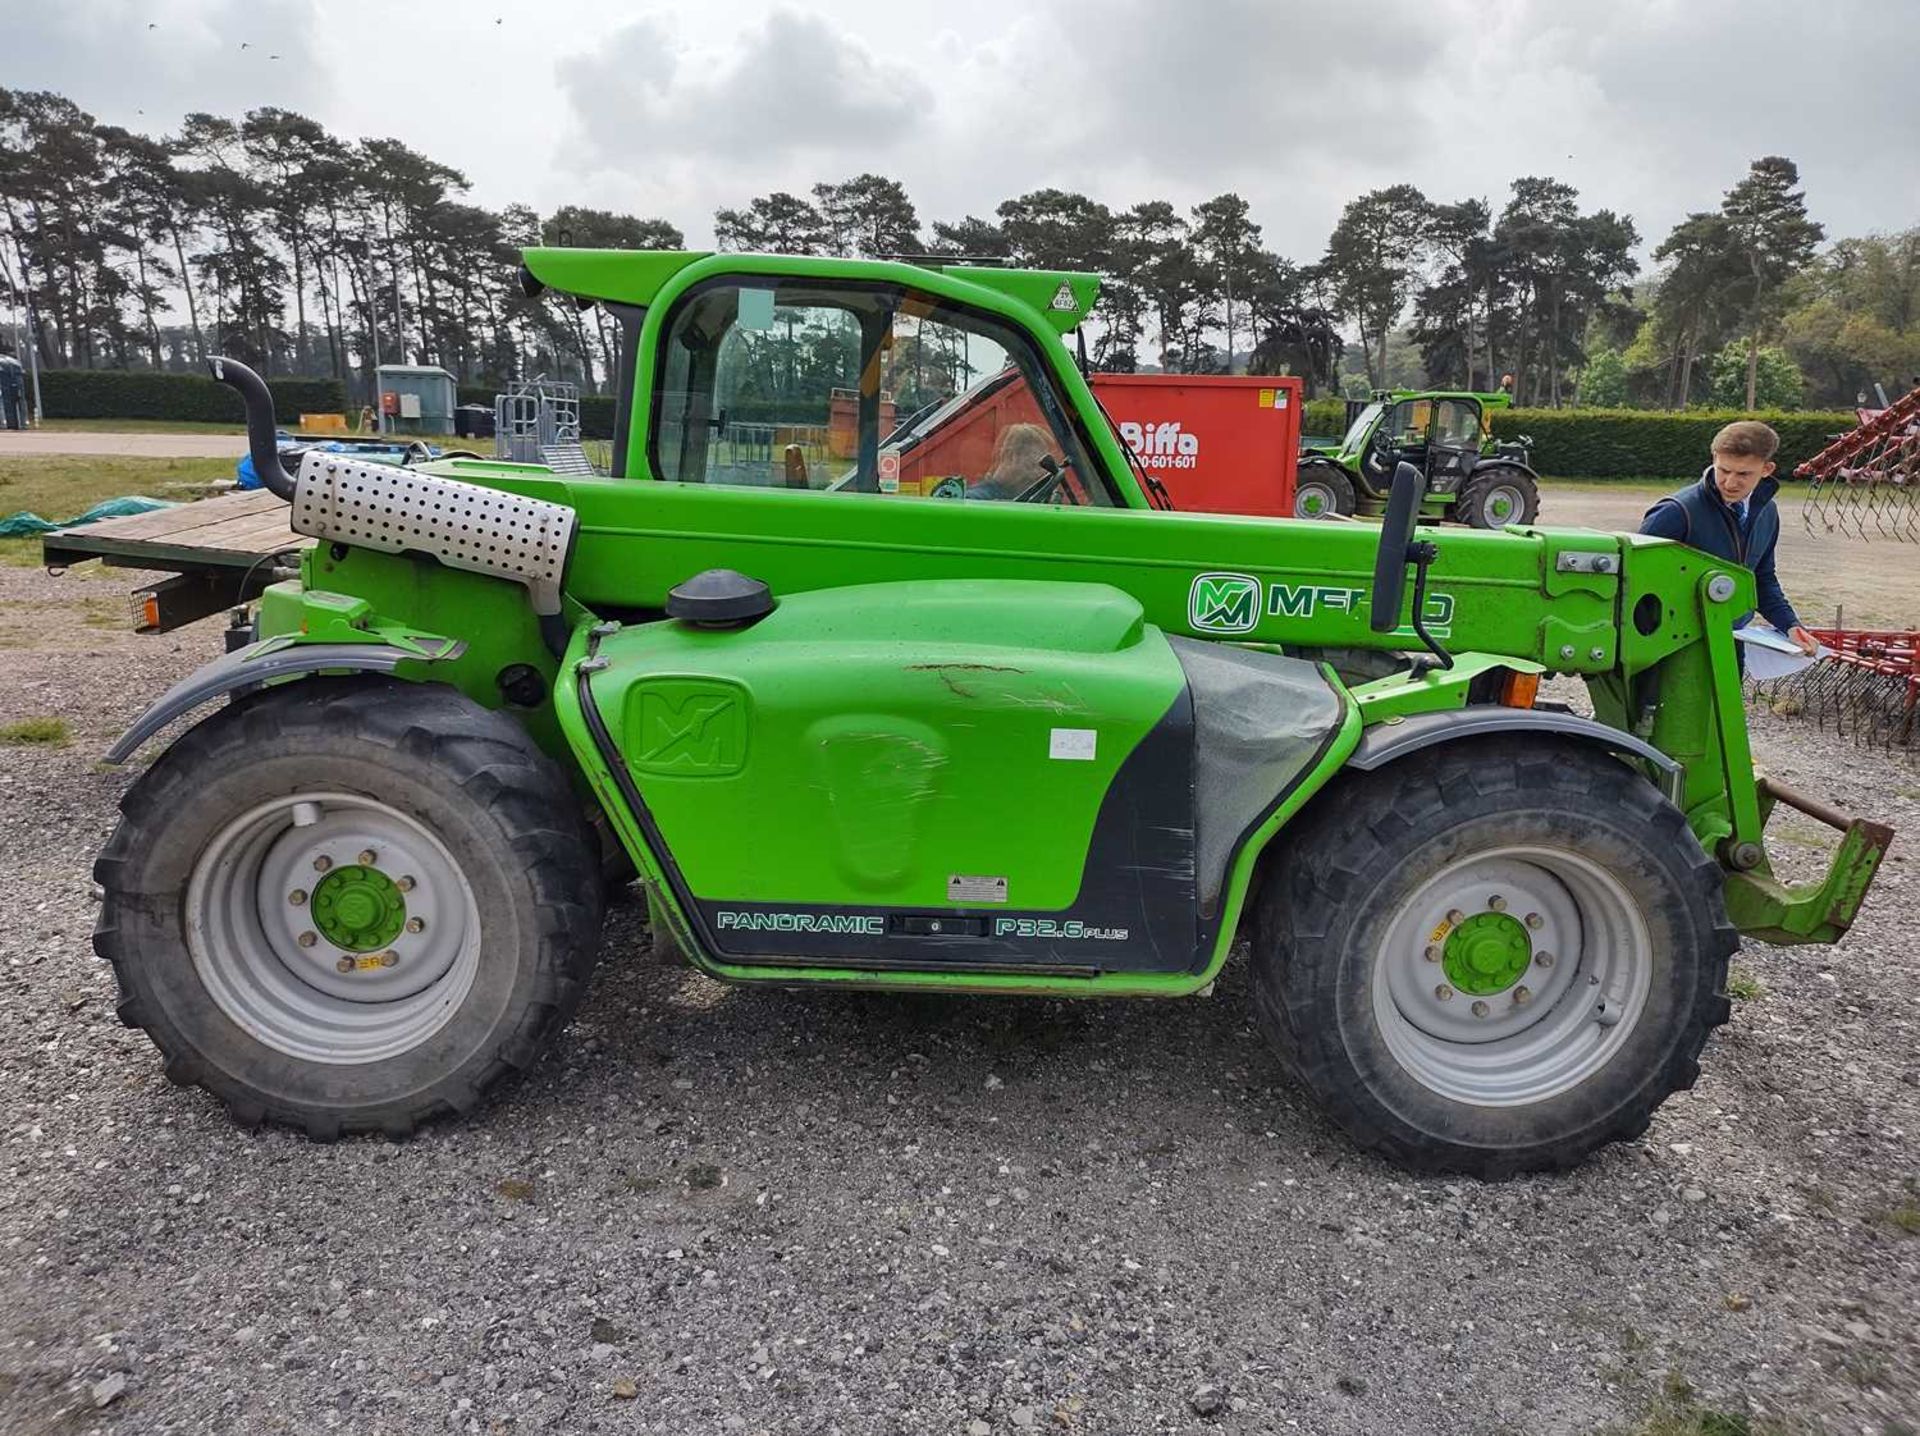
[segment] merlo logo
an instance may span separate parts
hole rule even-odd
[[[631,763],[638,770],[666,775],[707,776],[734,773],[744,765],[747,733],[745,693],[731,684],[696,679],[660,678],[636,683],[628,710],[636,714]]]
[[[1189,601],[1189,625],[1197,631],[1214,633],[1242,633],[1254,628],[1260,616],[1260,585],[1254,578],[1240,574],[1214,572],[1200,574],[1193,580]]]

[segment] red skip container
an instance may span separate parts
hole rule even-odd
[[[1090,383],[1147,472],[1164,485],[1177,509],[1289,517],[1293,515],[1303,392],[1300,378],[1281,376],[1206,376],[1150,374],[1094,374]]]

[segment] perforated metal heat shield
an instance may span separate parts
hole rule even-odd
[[[302,459],[292,505],[291,526],[297,533],[386,552],[420,552],[454,568],[506,578],[526,585],[536,614],[551,615],[561,612],[561,586],[577,520],[572,508],[393,466],[358,461],[339,454],[308,452]]]

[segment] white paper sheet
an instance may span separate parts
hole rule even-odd
[[[1813,656],[1805,654],[1796,642],[1769,626],[1756,623],[1735,631],[1734,638],[1746,645],[1745,664],[1747,676],[1759,682],[1771,681],[1797,673],[1832,651],[1821,645]]]

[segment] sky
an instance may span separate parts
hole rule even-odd
[[[1585,206],[1631,214],[1649,250],[1687,211],[1712,207],[1755,157],[1782,153],[1799,163],[1811,213],[1836,237],[1920,224],[1920,100],[1908,28],[1860,0],[1324,0],[1310,7],[1280,0],[710,0],[702,7],[590,0],[16,0],[0,23],[0,87],[61,91],[102,121],[163,134],[194,109],[234,116],[264,104],[302,111],[345,137],[394,137],[467,175],[479,204],[587,205],[671,220],[695,246],[711,243],[713,209],[870,170],[903,180],[924,221],[990,214],[1000,200],[1044,186],[1083,191],[1117,208],[1158,197],[1185,208],[1227,189],[1245,196],[1270,248],[1300,263],[1317,259],[1344,203],[1364,190],[1407,180],[1438,201],[1485,197],[1498,209],[1515,176],[1547,174],[1575,185]]]

